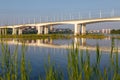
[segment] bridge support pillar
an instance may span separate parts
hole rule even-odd
[[[5,29],[3,27],[2,31],[2,35],[5,35]]]
[[[12,35],[16,35],[17,33],[17,29],[15,28],[13,28],[12,33]]]
[[[38,27],[37,30],[38,28],[38,33],[36,34],[42,34],[43,30],[43,27]]]
[[[82,29],[81,32],[82,35],[86,35],[86,24],[81,24]]]
[[[80,25],[79,24],[75,24],[74,29],[74,34],[75,36],[80,34]]]
[[[7,29],[5,28],[2,29],[2,34],[5,35],[7,34]]]
[[[40,34],[43,34],[43,27],[40,27]]]
[[[44,34],[48,34],[48,27],[44,27]]]
[[[53,26],[51,25],[49,28],[50,33],[53,29]]]
[[[22,33],[22,29],[19,28],[18,30],[18,34],[21,35]]]
[[[1,33],[2,30],[0,28],[0,35],[2,35],[2,31]]]

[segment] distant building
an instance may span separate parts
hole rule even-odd
[[[106,34],[110,34],[111,30],[112,29],[104,29],[100,30],[89,30],[88,33],[101,33]]]

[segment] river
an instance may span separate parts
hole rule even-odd
[[[26,61],[29,61],[32,68],[32,70],[30,74],[30,80],[38,80],[39,77],[45,78],[45,65],[48,64],[48,59],[50,56],[50,61],[54,64],[55,68],[63,72],[63,77],[65,80],[68,79],[68,73],[67,75],[68,67],[68,60],[69,48],[73,46],[74,44],[74,47],[79,46],[79,50],[83,50],[83,57],[87,56],[86,55],[86,51],[88,48],[88,52],[90,55],[90,63],[91,65],[95,63],[96,59],[96,45],[99,45],[100,50],[100,54],[102,54],[102,56],[100,62],[100,67],[99,67],[102,72],[104,71],[104,67],[109,67],[110,64],[109,59],[111,50],[111,46],[114,45],[114,47],[118,48],[118,54],[120,50],[120,40],[118,39],[114,39],[112,40],[111,38],[99,39],[89,39],[81,38],[63,39],[52,39],[48,38],[46,39],[34,39],[36,40],[28,39],[30,40],[24,39],[4,39],[4,42],[2,43],[6,44],[7,43],[12,53],[13,51],[14,53],[15,48],[18,47],[18,55],[20,56],[22,52],[22,42],[25,42],[25,46],[26,48],[25,53]],[[0,50],[0,53],[2,53],[2,50]],[[77,52],[80,54],[81,51]],[[117,55],[119,55],[118,57],[120,58],[120,55],[120,54]],[[119,62],[120,62],[120,60],[119,58]]]

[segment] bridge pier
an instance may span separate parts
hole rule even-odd
[[[2,35],[1,28],[0,30],[0,35]]]
[[[53,29],[53,26],[51,25],[49,28],[50,33]]]
[[[7,33],[7,28],[2,29],[4,30],[4,35],[8,34]]]
[[[40,27],[38,25],[37,30],[38,30],[37,34],[40,34]]]
[[[40,34],[43,34],[43,27],[40,27]]]
[[[2,35],[5,35],[5,29],[3,27],[2,31]]]
[[[81,32],[82,35],[86,35],[86,24],[81,24],[82,29]]]
[[[17,33],[17,29],[16,28],[12,28],[13,30],[12,31],[12,35],[16,35]]]
[[[18,31],[18,35],[21,35],[22,33],[22,29],[19,28]]]
[[[74,34],[75,36],[80,34],[80,25],[78,24],[74,24]]]
[[[43,27],[39,26],[36,28],[38,29],[38,33],[36,34],[42,34],[43,30]]]
[[[44,29],[44,34],[48,34],[48,27],[45,26]]]

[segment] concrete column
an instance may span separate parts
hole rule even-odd
[[[43,30],[43,27],[38,26],[37,29],[38,29],[38,33],[36,34],[42,34]]]
[[[12,35],[16,35],[17,33],[17,29],[15,28],[13,28]]]
[[[78,24],[73,24],[75,25],[74,28],[74,34],[75,36],[79,34],[80,34],[80,25]]]
[[[2,30],[0,28],[0,35],[2,35],[2,31],[1,33]]]
[[[48,27],[45,27],[44,30],[44,34],[48,34]]]
[[[37,30],[38,30],[37,34],[40,34],[40,26],[37,26]]]
[[[82,29],[81,32],[82,35],[86,35],[86,24],[81,24]]]
[[[43,27],[41,25],[40,30],[40,34],[43,34]]]
[[[18,34],[21,35],[22,33],[22,29],[19,28],[18,30]]]
[[[4,34],[7,35],[7,28],[4,29]]]
[[[78,25],[77,30],[78,34],[80,34],[81,29],[81,25]]]
[[[2,31],[2,35],[6,34],[5,33],[3,28]]]
[[[49,31],[52,31],[53,30],[53,26],[52,25],[49,27]]]

